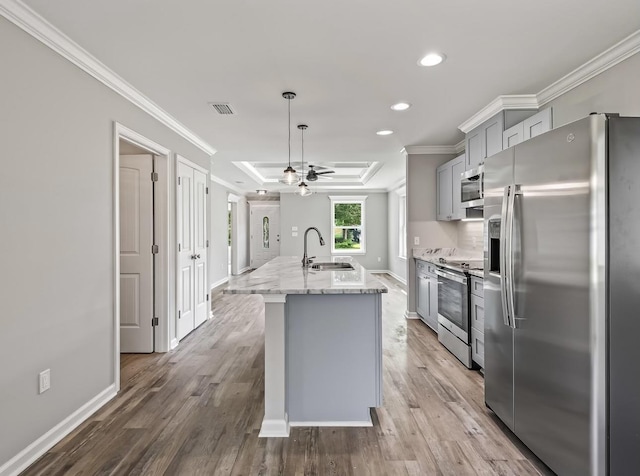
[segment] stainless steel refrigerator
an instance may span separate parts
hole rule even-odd
[[[514,146],[485,160],[485,402],[528,448],[558,475],[606,475],[619,476],[640,474],[640,283],[640,118],[625,118],[614,115],[594,114]]]

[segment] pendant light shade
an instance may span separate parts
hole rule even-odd
[[[295,170],[291,166],[291,128],[290,130],[291,122],[291,110],[290,106],[291,104],[291,100],[295,98],[296,94],[292,92],[285,92],[281,94],[283,98],[287,99],[288,103],[288,151],[289,149],[288,167],[284,171],[283,177],[279,181],[284,184],[291,185],[298,183],[299,177]]]
[[[301,148],[302,177],[301,181],[298,186],[298,191],[299,195],[303,196],[307,196],[312,194],[312,192],[304,181],[305,177],[304,172],[304,132],[308,127],[307,125],[301,124],[297,126],[300,131],[301,129],[301,144],[302,150]]]

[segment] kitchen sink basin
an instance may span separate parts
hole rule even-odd
[[[311,268],[315,270],[352,270],[355,268],[351,264],[344,262],[321,262],[312,264]]]

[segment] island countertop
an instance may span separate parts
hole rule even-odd
[[[321,257],[314,260],[315,263],[337,261],[350,263],[354,268],[353,270],[317,270],[310,268],[304,269],[301,264],[303,258],[292,256],[280,256],[270,261],[251,273],[231,278],[227,287],[222,291],[227,294],[372,294],[389,292],[386,286],[374,277],[354,259],[349,257]]]

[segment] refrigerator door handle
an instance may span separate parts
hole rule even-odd
[[[500,288],[503,316],[503,321],[505,325],[511,327],[511,323],[509,317],[509,312],[507,294],[508,284],[507,279],[507,270],[510,265],[508,258],[507,239],[507,221],[509,214],[509,201],[511,186],[505,186],[504,191],[501,214],[500,237],[500,264],[500,275],[501,281]]]
[[[507,261],[506,272],[507,278],[506,295],[510,318],[510,326],[515,329],[516,328],[515,287],[514,277],[515,273],[514,266],[514,253],[513,244],[515,205],[515,197],[520,194],[520,185],[513,185],[508,198],[508,211],[506,232],[507,236],[506,249]]]

